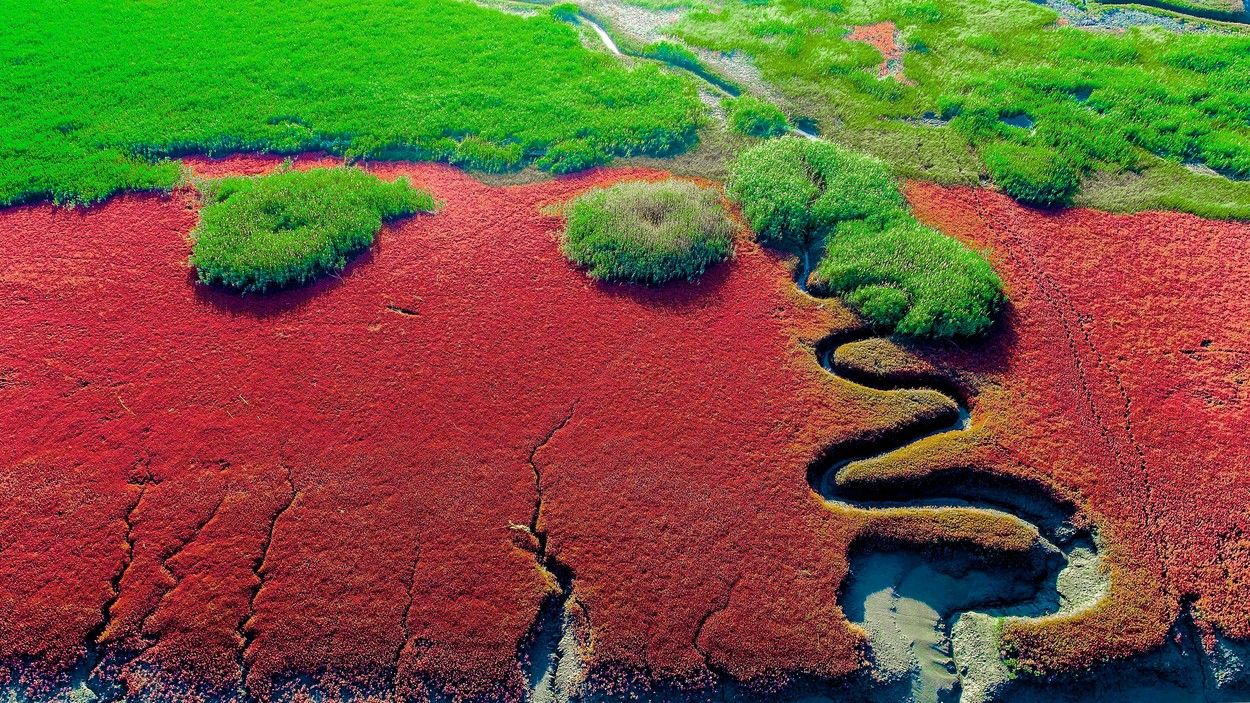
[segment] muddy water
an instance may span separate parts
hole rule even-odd
[[[838,477],[850,465],[884,456],[934,435],[966,431],[971,420],[970,409],[962,399],[932,387],[950,397],[959,410],[935,426],[918,425],[886,442],[842,452],[809,473],[809,483],[825,500],[849,507],[868,509],[904,506],[932,509],[963,507],[1009,514],[1038,528],[1039,546],[1028,559],[1003,563],[972,552],[931,554],[920,550],[868,551],[852,555],[851,572],[840,599],[849,619],[864,627],[869,636],[874,672],[881,680],[903,685],[907,699],[918,703],[979,700],[1010,677],[998,653],[996,617],[1036,617],[1089,607],[1107,591],[1094,537],[1072,526],[1073,509],[1053,502],[1033,486],[988,485],[986,481],[952,479],[938,489],[942,495],[893,495],[868,499],[839,484]],[[849,383],[872,384],[872,379],[853,380],[840,375],[835,360],[838,348],[872,336],[866,333],[821,346],[821,366]],[[969,613],[986,618],[968,625],[956,627]],[[884,382],[864,387],[883,392],[890,385]],[[974,691],[965,697],[965,687]]]
[[[998,617],[1033,617],[1079,610],[1096,602],[1105,591],[1106,583],[1098,567],[1097,551],[1088,537],[1073,538],[1065,550],[1048,551],[1030,563],[995,566],[976,559],[944,556],[941,560],[913,551],[867,553],[854,558],[842,600],[848,617],[869,631],[875,673],[888,681],[909,681],[910,701],[984,701],[983,691],[1000,686],[1011,676],[999,659],[996,640]]]
[[[1032,574],[1004,573],[988,568],[970,568],[961,572],[913,553],[872,553],[855,561],[853,575],[847,584],[843,602],[848,617],[869,631],[875,668],[889,679],[911,679],[911,698],[916,701],[958,701],[961,687],[949,626],[950,617],[958,612],[1010,601],[1023,601],[1032,597],[1038,589]]]

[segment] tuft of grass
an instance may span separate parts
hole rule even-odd
[[[741,87],[717,73],[708,69],[695,53],[683,45],[665,40],[646,45],[638,52],[639,56],[661,62],[674,67],[688,71],[719,87],[727,93],[733,96],[741,94]]]
[[[761,243],[793,251],[806,251],[824,244],[823,253],[810,278],[814,292],[839,296],[874,326],[903,335],[930,338],[972,337],[986,332],[992,325],[1003,298],[1001,281],[984,257],[955,240],[915,221],[885,163],[827,142],[787,137],[765,142],[743,152],[731,168],[728,192],[740,205]]]
[[[880,161],[842,148],[827,142],[785,137],[743,151],[731,168],[728,183],[728,194],[742,205],[744,214],[760,241],[774,247],[796,252],[802,251],[827,235],[843,220],[867,218],[877,222],[907,217],[902,197],[893,179]]]
[[[579,19],[580,13],[580,9],[576,4],[567,2],[554,5],[548,10],[551,16],[560,21],[568,23],[576,23]]]
[[[1071,204],[1074,196],[1080,187],[1080,175],[1068,160],[1042,148],[1009,143],[999,143],[988,146],[983,153],[986,166],[994,181],[1003,191],[1020,202],[1041,207],[1064,206]]]
[[[745,95],[736,98],[726,99],[723,103],[726,109],[729,124],[737,132],[745,135],[765,138],[779,136],[789,132],[789,123],[784,113],[775,105],[750,95]]]
[[[405,178],[389,183],[356,168],[343,167],[281,172],[264,176],[224,178],[210,183],[204,188],[205,205],[200,212],[200,223],[192,233],[193,245],[190,264],[197,269],[199,281],[251,292],[305,283],[323,274],[343,269],[350,256],[370,246],[384,221],[436,209],[431,194],[413,187]]]
[[[673,66],[697,72],[702,72],[706,70],[702,63],[694,52],[685,47],[670,41],[660,41],[647,45],[641,52],[642,56],[663,62]]]
[[[879,229],[863,219],[844,223],[827,241],[827,247],[812,276],[812,288],[821,293],[841,296],[875,327],[891,330],[896,334],[922,338],[956,338],[977,336],[991,328],[1002,301],[1002,282],[984,257],[951,237],[916,222],[897,221]]]
[[[585,268],[594,279],[658,284],[677,279],[692,279],[700,275],[711,265],[731,256],[735,228],[721,204],[719,193],[683,181],[670,180],[659,183],[632,181],[590,191],[574,200],[568,208],[568,224],[562,243],[562,252],[573,262]]]
[[[740,203],[745,217],[761,243],[778,248],[798,252],[808,246],[816,228],[808,205],[820,195],[820,187],[809,175],[806,167],[805,148],[797,139],[784,138],[767,145],[762,145],[743,151],[731,167],[727,188],[730,197]]]
[[[518,169],[530,163],[561,172],[623,156],[672,154],[693,145],[702,108],[690,79],[648,64],[631,67],[582,47],[577,29],[546,13],[526,18],[457,1],[395,2],[388,0],[322,0],[312,3],[242,0],[224,3],[115,0],[34,0],[0,4],[0,179],[0,206],[47,197],[59,203],[92,203],[122,190],[171,188],[180,171],[170,158],[192,153],[325,151],[354,158],[398,158],[448,161],[467,168],[494,172]]]

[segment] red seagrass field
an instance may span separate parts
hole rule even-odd
[[[0,703],[1233,703],[1250,700],[1250,19],[1240,0],[1073,3],[1062,0],[576,0],[235,0],[32,0],[0,6],[0,492]]]
[[[195,286],[185,272],[186,235],[196,218],[189,194],[122,197],[84,213],[37,205],[4,212],[4,306],[15,313],[5,332],[5,426],[24,428],[4,449],[6,491],[17,498],[5,517],[5,584],[5,658],[33,662],[35,678],[74,667],[91,641],[105,651],[97,675],[118,675],[135,694],[185,676],[212,691],[231,689],[245,673],[247,688],[262,698],[301,672],[322,672],[330,685],[421,687],[428,682],[453,695],[516,698],[524,688],[517,656],[544,600],[559,588],[535,560],[534,523],[550,554],[577,575],[571,591],[589,623],[590,662],[605,671],[651,672],[695,686],[714,663],[749,676],[789,668],[838,676],[858,666],[857,637],[833,601],[858,521],[835,518],[810,496],[801,476],[804,460],[833,439],[904,421],[933,403],[924,396],[865,397],[831,383],[796,340],[855,323],[846,312],[798,299],[780,262],[749,244],[701,282],[652,291],[592,283],[559,256],[556,219],[539,210],[596,184],[663,174],[619,169],[532,186],[491,189],[445,166],[379,167],[380,175],[410,174],[445,202],[442,211],[387,230],[369,255],[332,281],[259,299],[217,294]],[[273,167],[275,160],[234,159],[194,165],[201,174]],[[73,247],[48,257],[53,241]]]
[[[1077,209],[1052,214],[1024,208],[993,192],[916,183],[906,191],[920,218],[987,250],[1004,275],[1013,301],[1004,318],[1002,334],[986,349],[928,351],[929,360],[981,387],[976,405],[988,416],[983,427],[963,445],[915,457],[899,474],[933,475],[968,462],[1000,461],[1025,474],[1042,472],[1058,485],[1077,491],[1104,524],[1112,574],[1110,594],[1103,604],[1066,623],[1046,623],[1068,630],[1058,643],[1038,647],[1038,632],[1013,633],[1023,656],[1043,666],[1082,658],[1094,649],[1135,648],[1161,637],[1185,604],[1209,641],[1214,630],[1243,639],[1250,634],[1250,613],[1244,602],[1250,567],[1250,487],[1245,480],[1250,453],[1245,430],[1250,424],[1246,299],[1250,270],[1241,254],[1250,238],[1250,227],[1174,213],[1113,214]]]
[[[699,281],[652,290],[592,282],[560,257],[552,205],[596,185],[665,174],[616,168],[530,186],[490,187],[446,166],[377,166],[382,178],[407,174],[442,200],[442,210],[386,229],[373,250],[338,277],[300,289],[247,298],[203,289],[187,278],[185,237],[195,221],[194,194],[124,196],[83,212],[28,205],[0,214],[3,236],[4,426],[23,428],[2,448],[9,508],[3,513],[4,655],[21,683],[37,691],[69,676],[115,678],[132,695],[220,695],[238,685],[261,699],[298,688],[510,699],[525,696],[526,647],[543,604],[563,587],[537,555],[568,571],[587,673],[609,690],[645,680],[696,691],[721,676],[766,683],[782,676],[844,677],[864,665],[863,634],[847,622],[837,601],[850,545],[868,533],[1018,553],[1034,539],[1022,525],[965,514],[882,515],[822,504],[802,480],[804,467],[828,446],[920,422],[941,403],[923,391],[874,391],[826,374],[815,361],[814,342],[860,325],[841,306],[798,293],[783,260],[742,239],[734,257]],[[882,475],[967,470],[1016,474],[1075,497],[1107,539],[1111,589],[1099,604],[1074,616],[1009,623],[1005,636],[1020,658],[1046,671],[1140,653],[1162,644],[1183,603],[1206,632],[1244,638],[1246,492],[1245,331],[1235,294],[1250,272],[1226,251],[1242,245],[1250,228],[1177,215],[1112,216],[1078,209],[1058,216],[1031,211],[989,193],[917,184],[907,191],[920,217],[992,251],[1014,300],[994,341],[967,349],[920,347],[904,353],[924,357],[970,389],[972,432],[931,437],[892,457]],[[270,170],[273,158],[190,162],[203,175]],[[1196,237],[1206,244],[1185,271],[1159,268]],[[1107,259],[1072,265],[1094,236]],[[1152,312],[1145,322],[1124,319],[1144,296]],[[1168,292],[1197,285],[1210,293],[1200,301]],[[1030,232],[1028,247],[1007,232]]]

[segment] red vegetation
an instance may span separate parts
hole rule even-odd
[[[849,41],[864,42],[879,50],[882,55],[882,62],[879,67],[878,75],[881,79],[890,76],[906,81],[903,75],[903,61],[906,47],[895,24],[889,20],[869,25],[854,26],[845,38]]]
[[[83,212],[35,205],[0,211],[0,488],[9,499],[0,521],[0,669],[32,688],[62,685],[72,667],[93,667],[92,686],[116,680],[132,693],[207,696],[245,686],[262,699],[289,688],[400,693],[420,700],[435,690],[466,699],[520,699],[526,685],[518,657],[543,601],[558,590],[536,551],[573,572],[571,600],[587,626],[589,674],[607,687],[641,676],[689,686],[707,683],[713,670],[756,681],[784,673],[838,676],[861,667],[861,633],[846,622],[836,600],[851,543],[865,535],[895,541],[957,540],[1011,552],[1027,549],[1032,537],[1013,522],[969,511],[860,511],[826,506],[808,489],[803,469],[825,447],[950,410],[943,395],[922,391],[871,392],[824,373],[807,344],[857,323],[835,302],[819,304],[796,293],[782,264],[744,239],[735,258],[694,282],[649,289],[593,283],[559,256],[559,221],[542,207],[620,178],[664,178],[654,171],[606,170],[534,185],[494,189],[445,166],[378,167],[384,177],[407,174],[446,203],[442,211],[387,227],[372,250],[336,279],[260,298],[197,287],[186,267],[195,196],[125,196]],[[1014,300],[1001,330],[983,346],[929,355],[978,389],[971,431],[936,436],[889,455],[900,473],[978,467],[1046,481],[1085,504],[1101,528],[1114,574],[1111,597],[1077,617],[1010,623],[1005,637],[1027,667],[1051,670],[1138,651],[1160,640],[1188,595],[1206,624],[1247,637],[1247,471],[1247,227],[1176,215],[1043,214],[987,192],[914,185],[909,193],[921,218],[991,250]],[[194,160],[200,174],[272,169],[274,159]]]
[[[118,680],[132,693],[214,694],[244,685],[261,699],[291,685],[401,692],[421,699],[433,688],[464,698],[517,699],[525,686],[516,655],[555,582],[536,562],[535,520],[548,555],[574,572],[572,598],[589,621],[591,674],[610,684],[638,674],[691,684],[708,681],[708,662],[740,678],[787,672],[837,676],[860,667],[861,634],[846,622],[836,601],[848,550],[868,516],[825,507],[806,486],[803,467],[824,445],[903,423],[935,406],[933,393],[866,393],[825,374],[800,343],[855,323],[837,304],[819,305],[796,294],[781,263],[744,239],[735,258],[694,282],[653,289],[595,284],[562,260],[556,243],[561,221],[539,210],[592,187],[628,177],[661,178],[659,171],[606,170],[534,185],[492,189],[447,166],[379,166],[384,178],[407,174],[446,204],[441,211],[386,227],[374,248],[340,276],[300,289],[247,298],[197,286],[185,265],[196,208],[193,194],[124,196],[85,211],[32,206],[0,211],[0,428],[0,473],[9,502],[0,516],[0,671],[15,671],[27,687],[52,686],[78,661],[94,668],[89,684]],[[922,541],[940,529],[967,541],[1020,550],[1029,540],[1002,524],[985,539],[977,526],[949,515],[934,523],[921,514],[887,521],[878,533]],[[275,167],[276,159],[241,158],[191,163],[200,174],[254,172]]]
[[[906,472],[921,474],[977,463],[1048,480],[1083,498],[1110,547],[1107,557],[1113,570],[1111,596],[1090,612],[1072,617],[1009,625],[1005,638],[1029,668],[1051,670],[1141,650],[1162,640],[1185,600],[1192,599],[1199,623],[1238,638],[1250,637],[1250,376],[1250,226],[1169,213],[1116,215],[1080,209],[1049,213],[1029,209],[991,191],[912,184],[907,193],[920,219],[988,251],[1006,281],[1011,305],[1002,326],[988,344],[957,354],[939,353],[928,356],[957,371],[972,371],[978,388],[973,438],[956,446],[933,448],[914,458]]]

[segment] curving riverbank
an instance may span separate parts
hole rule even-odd
[[[967,431],[971,415],[965,403],[958,402],[958,411],[936,422],[919,423],[882,443],[836,451],[830,460],[809,471],[811,487],[826,501],[843,507],[863,510],[972,508],[1012,516],[1038,529],[1040,547],[1023,559],[995,559],[985,555],[925,551],[862,543],[852,556],[852,570],[841,599],[850,619],[869,630],[875,668],[892,679],[909,679],[912,699],[919,701],[958,699],[964,677],[982,678],[1001,666],[996,645],[981,631],[963,630],[964,639],[981,640],[955,643],[955,626],[965,614],[974,611],[994,616],[1036,617],[1077,610],[1097,602],[1107,588],[1099,569],[1095,535],[1072,524],[1073,509],[1050,500],[1043,489],[1012,491],[1010,486],[991,484],[970,473],[969,480],[952,480],[941,486],[878,486],[845,479],[847,470],[862,462],[885,459],[891,454],[938,435]],[[862,384],[839,374],[832,349],[822,354],[822,366],[847,382]],[[961,660],[959,653],[980,652],[974,660]],[[885,392],[893,389],[864,386]]]
[[[971,509],[1011,516],[1037,529],[1039,548],[1022,559],[1002,559],[983,554],[909,548],[860,541],[852,551],[851,573],[839,597],[849,619],[864,627],[869,634],[874,672],[911,701],[960,701],[965,678],[975,690],[991,687],[1005,672],[993,627],[957,626],[968,617],[1037,617],[1060,612],[1070,613],[1096,603],[1106,591],[1105,576],[1100,569],[1096,536],[1089,529],[1076,526],[1076,507],[1056,500],[1047,487],[1000,479],[970,468],[963,476],[948,477],[939,484],[871,480],[871,473],[853,471],[865,462],[888,461],[890,455],[937,436],[969,430],[973,410],[955,385],[942,379],[871,373],[839,359],[839,352],[881,339],[870,329],[864,328],[826,337],[813,350],[826,372],[871,394],[918,388],[940,394],[950,400],[947,411],[917,421],[886,436],[847,442],[832,448],[806,471],[809,486],[825,501],[840,508],[873,511],[907,508],[917,510]],[[796,272],[796,286],[810,295],[806,283],[811,271],[811,252],[803,251]]]

